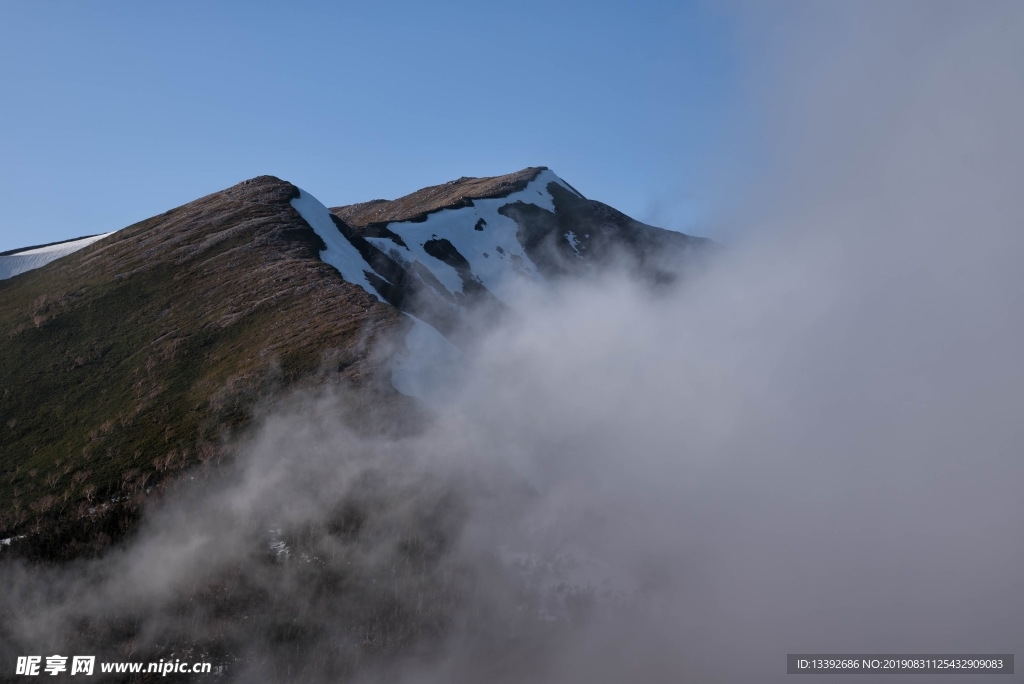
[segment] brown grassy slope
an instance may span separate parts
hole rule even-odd
[[[0,537],[25,534],[36,539],[37,552],[45,557],[69,557],[104,546],[131,523],[117,517],[126,500],[137,502],[149,486],[191,464],[217,457],[225,436],[248,423],[254,402],[298,383],[335,380],[370,385],[378,368],[371,354],[372,343],[402,325],[398,312],[348,282],[317,257],[324,244],[289,204],[297,188],[276,178],[264,175],[144,221],[45,267],[0,282]]]
[[[372,224],[396,221],[415,220],[440,209],[455,208],[468,205],[467,200],[503,197],[522,189],[547,167],[529,167],[514,173],[495,177],[463,177],[440,185],[427,187],[395,200],[374,200],[363,203],[331,208],[331,212],[353,227],[363,227]]]

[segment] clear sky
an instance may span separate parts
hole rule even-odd
[[[678,2],[517,2],[194,2],[153,3],[7,2],[0,4],[0,250],[114,230],[260,174],[272,174],[300,185],[329,206],[392,197],[464,175],[497,175],[533,165],[547,165],[587,195],[658,225],[701,233],[701,178],[720,152],[735,100],[735,60],[731,20],[706,3]]]

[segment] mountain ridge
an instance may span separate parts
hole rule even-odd
[[[331,212],[353,227],[362,227],[395,221],[420,221],[431,213],[445,209],[461,208],[467,200],[500,198],[521,190],[540,173],[549,169],[543,166],[525,168],[514,173],[491,177],[463,177],[438,185],[425,187],[393,200],[378,199],[367,202],[329,208]]]

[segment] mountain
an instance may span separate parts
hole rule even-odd
[[[435,256],[457,270],[464,261],[469,263],[473,278],[492,289],[514,274],[549,280],[579,273],[586,265],[609,264],[616,257],[631,257],[633,267],[656,279],[670,279],[678,275],[680,252],[707,247],[710,241],[643,224],[602,203],[588,199],[546,167],[532,167],[512,174],[488,178],[464,177],[439,186],[428,187],[393,201],[379,200],[331,209],[334,214],[382,249],[397,246],[416,257]],[[446,258],[446,248],[416,242],[438,233],[463,252]]]
[[[371,386],[379,373],[371,352],[379,340],[402,329],[400,313],[339,276],[337,271],[318,257],[325,244],[291,205],[299,189],[275,178],[260,177],[125,228],[52,263],[0,282],[0,497],[0,538],[28,534],[45,557],[69,557],[101,547],[127,530],[150,488],[192,465],[219,461],[230,436],[248,424],[257,401],[300,383],[345,382]],[[388,405],[413,411],[387,383],[379,385]]]
[[[464,341],[465,310],[486,307],[498,315],[523,285],[550,285],[565,277],[581,276],[616,264],[654,283],[669,283],[678,278],[691,253],[703,250],[710,244],[707,240],[643,224],[602,203],[584,198],[578,191],[545,167],[533,167],[509,175],[487,178],[464,178],[424,189],[392,201],[381,200],[331,209],[339,229],[376,271],[367,274],[371,284],[387,302],[430,323],[458,346]]]
[[[709,247],[708,241],[642,224],[601,203],[587,199],[547,168],[536,167],[493,178],[462,178],[390,201],[380,200],[330,209],[296,186],[268,175],[252,179],[110,234],[7,253],[0,264],[9,275],[0,284],[0,537],[35,557],[61,559],[98,552],[130,530],[147,496],[192,467],[205,468],[231,456],[231,445],[259,409],[298,388],[337,383],[358,388],[362,397],[343,418],[359,429],[373,431],[415,430],[431,392],[472,343],[473,322],[507,315],[518,287],[549,287],[565,277],[582,277],[610,266],[628,269],[657,286],[672,282],[685,272],[688,257]],[[389,358],[382,349],[400,350]]]

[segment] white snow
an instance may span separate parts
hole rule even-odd
[[[404,353],[399,353],[391,375],[392,385],[399,393],[426,401],[443,400],[449,390],[454,388],[456,379],[465,365],[465,355],[437,330],[428,324],[413,316],[405,314],[414,322],[405,339],[406,349]]]
[[[387,228],[401,237],[408,247],[404,248],[387,238],[368,238],[371,242],[386,252],[394,248],[409,261],[419,260],[452,292],[462,292],[462,281],[455,269],[426,253],[422,245],[430,239],[447,239],[470,264],[473,273],[488,290],[505,303],[509,303],[524,281],[543,284],[544,280],[535,265],[525,253],[516,236],[518,227],[515,221],[498,213],[499,207],[519,201],[552,211],[556,209],[546,186],[553,181],[578,195],[550,170],[544,170],[522,190],[503,198],[474,199],[472,207],[443,210],[430,214],[424,222],[390,222]],[[486,222],[482,231],[474,230],[480,218]],[[513,263],[512,256],[520,257],[522,269]]]
[[[3,539],[0,539],[0,547],[5,546],[9,546],[13,541],[24,538],[27,535],[19,535]]]
[[[287,560],[291,557],[291,552],[286,543],[280,539],[283,530],[279,529],[275,529],[267,530],[270,536],[268,540],[268,547],[278,561]]]
[[[14,276],[43,266],[62,257],[66,256],[98,241],[114,233],[103,234],[63,243],[21,251],[9,256],[0,256],[0,280],[9,278]]]
[[[320,252],[321,260],[337,269],[344,280],[362,287],[365,291],[374,296],[381,302],[385,301],[367,279],[366,272],[375,273],[356,248],[341,233],[330,217],[328,209],[313,196],[300,189],[300,197],[291,200],[291,204],[324,242],[328,248]]]
[[[564,236],[567,240],[574,251],[577,257],[582,259],[579,249],[579,244],[576,236],[573,231],[568,231]]]

